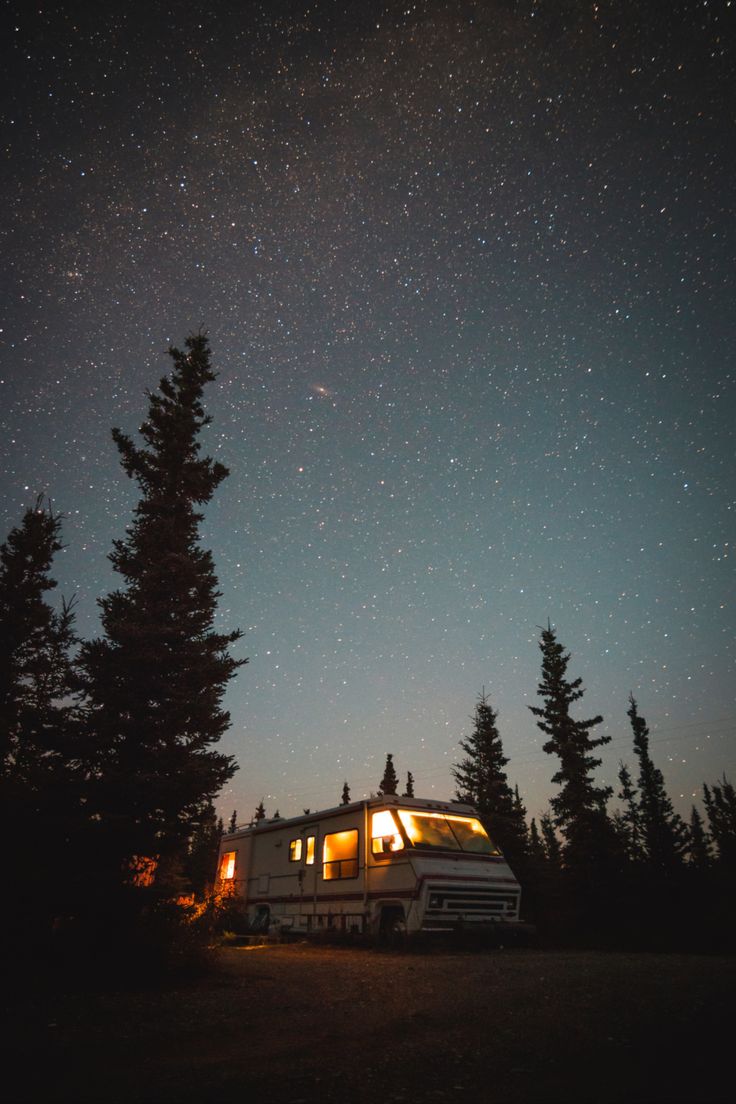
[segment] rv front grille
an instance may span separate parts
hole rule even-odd
[[[519,896],[518,891],[485,887],[461,886],[440,886],[432,886],[428,891],[425,921],[457,921],[464,918],[478,921],[500,919],[515,919],[518,914]]]

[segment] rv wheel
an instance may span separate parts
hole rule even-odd
[[[380,942],[386,946],[397,949],[405,946],[407,935],[406,923],[403,912],[398,909],[386,909],[382,914],[379,932]]]

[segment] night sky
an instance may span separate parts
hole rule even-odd
[[[122,472],[109,428],[135,432],[147,409],[145,394],[169,368],[165,348],[206,326],[219,378],[206,395],[212,421],[203,447],[232,470],[208,509],[202,539],[213,552],[221,588],[220,626],[246,631],[236,653],[251,658],[227,693],[233,727],[221,746],[241,763],[219,806],[247,821],[259,799],[285,816],[338,803],[344,778],[357,799],[377,787],[390,751],[402,781],[411,769],[418,794],[446,798],[454,792],[449,770],[482,686],[497,709],[511,777],[534,816],[546,806],[557,761],[546,755],[528,705],[536,702],[539,626],[553,622],[586,689],[577,717],[602,713],[612,741],[597,779],[615,784],[619,759],[633,760],[626,698],[632,690],[652,730],[652,751],[680,811],[687,813],[703,782],[736,775],[734,637],[734,201],[734,5],[728,0],[680,3],[488,0],[484,2],[132,3],[6,5],[3,92],[1,395],[2,539],[41,492],[64,514],[67,549],[55,562],[58,594],[77,594],[80,634],[98,633],[96,598],[116,584],[106,556],[130,519],[138,491]]]

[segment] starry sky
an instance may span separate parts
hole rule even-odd
[[[734,155],[734,18],[732,0],[655,5],[643,0],[459,0],[130,3],[6,4],[2,121],[0,419],[3,538],[41,492],[64,514],[67,548],[54,565],[60,593],[77,595],[80,634],[98,633],[96,598],[116,585],[106,556],[130,519],[137,491],[120,469],[109,428],[135,432],[146,411],[145,394],[168,368],[167,346],[206,326],[219,376],[207,394],[206,449],[232,471],[207,509],[202,540],[213,551],[222,593],[218,624],[246,632],[237,654],[251,657],[226,695],[233,725],[222,746],[242,768],[222,794],[221,811],[247,821],[259,799],[285,816],[338,803],[345,778],[355,799],[378,787],[387,751],[422,796],[452,795],[450,769],[483,686],[497,709],[510,772],[533,816],[545,809],[555,768],[527,706],[537,701],[539,626],[552,621],[586,690],[577,716],[603,714],[610,737],[598,779],[615,785],[619,759],[633,760],[626,697],[633,690],[652,731],[652,752],[682,813],[705,782],[736,773],[734,638]]]

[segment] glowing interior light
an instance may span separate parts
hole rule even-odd
[[[236,856],[236,852],[232,852],[228,852],[223,854],[221,862],[220,875],[221,879],[225,880],[234,879]]]
[[[289,857],[290,861],[298,861],[301,859],[302,851],[302,844],[303,842],[301,838],[296,838],[298,839],[291,840],[289,846]]]
[[[408,810],[398,810],[398,815],[413,847],[426,849],[459,850],[479,854],[500,854],[497,847],[493,844],[479,820],[475,818],[447,813],[422,812],[412,812]]]
[[[389,852],[393,852],[403,849],[404,843],[395,820],[390,810],[382,810],[373,814],[371,834],[372,838],[372,854],[383,854]]]
[[[323,876],[325,880],[357,877],[358,871],[358,829],[350,829],[326,835],[323,844]]]
[[[305,858],[306,865],[313,865],[315,860],[315,836],[309,836],[306,841],[306,860]]]

